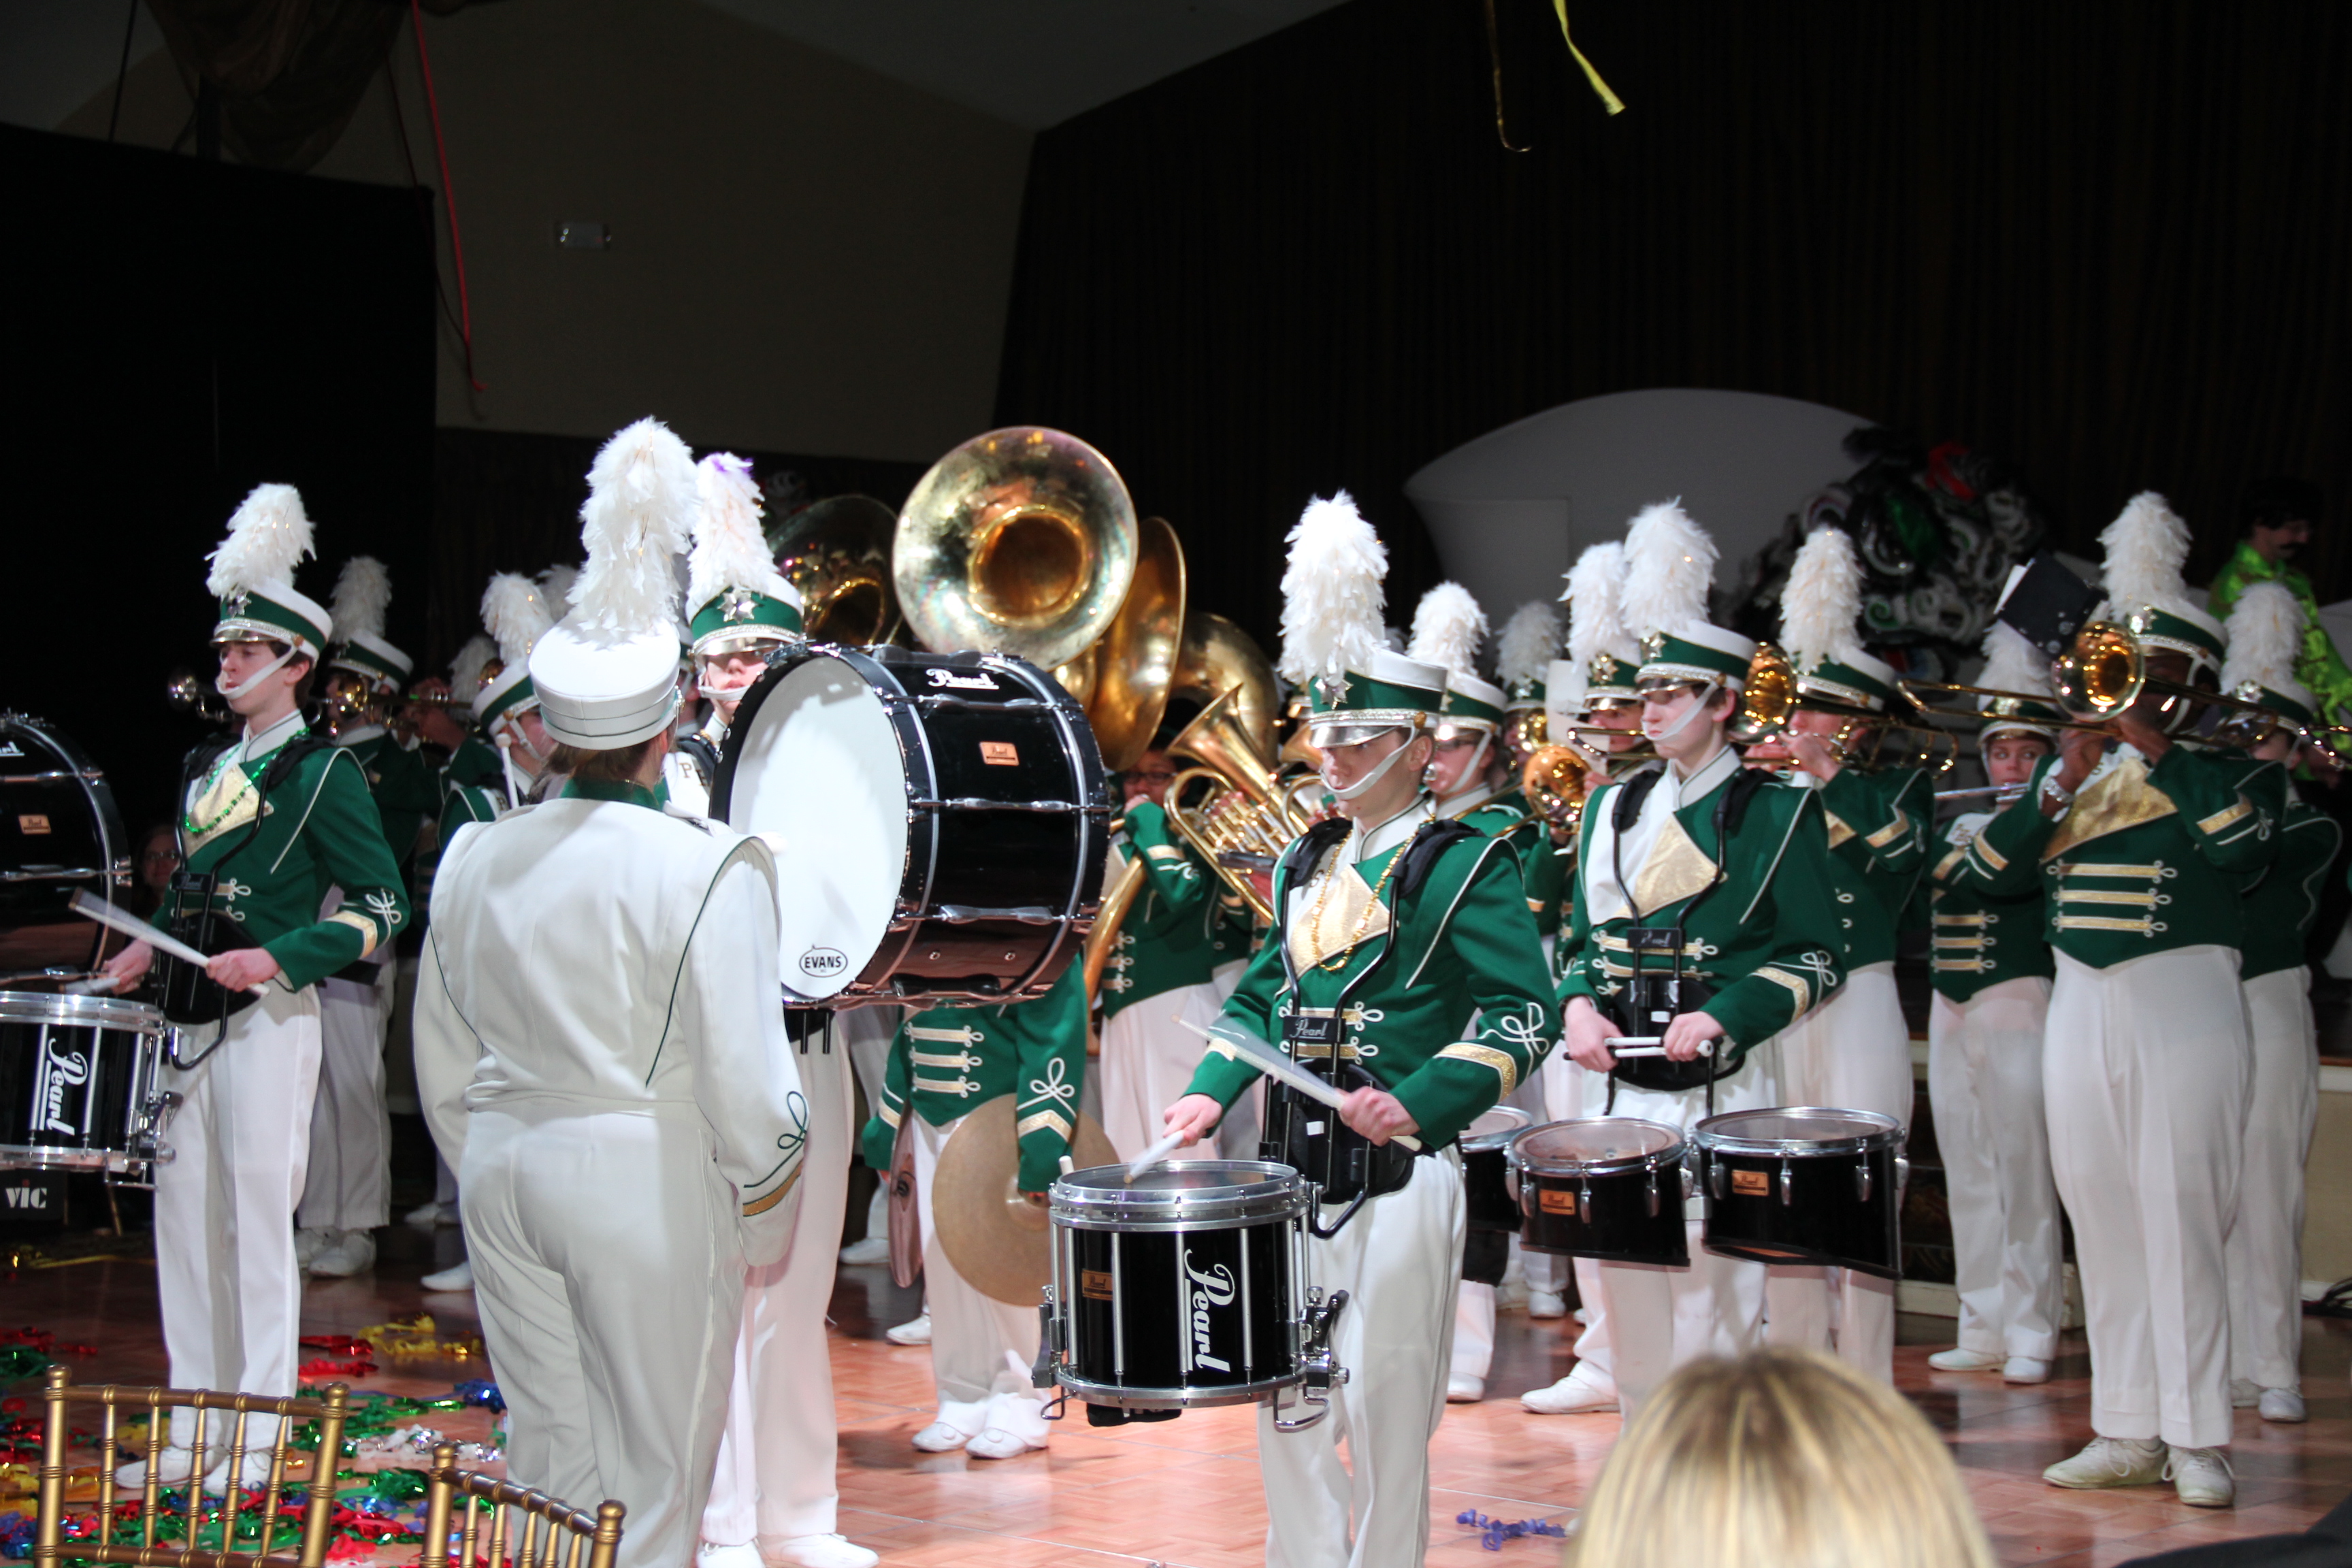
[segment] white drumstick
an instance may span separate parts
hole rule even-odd
[[[146,942],[156,950],[203,969],[211,960],[198,950],[150,925],[147,921],[92,897],[86,891],[77,891],[73,896],[72,908],[86,918],[131,936],[134,940]],[[267,986],[257,984],[245,988],[257,995],[267,995]]]
[[[1664,1057],[1665,1053],[1662,1037],[1610,1037],[1604,1042],[1618,1058]],[[1712,1041],[1701,1041],[1697,1053],[1704,1057],[1711,1057],[1713,1053]]]
[[[1185,1134],[1181,1131],[1171,1131],[1150,1146],[1127,1166],[1127,1178],[1133,1181],[1152,1166],[1159,1163],[1185,1142]]]
[[[1306,1095],[1336,1110],[1345,1105],[1346,1092],[1310,1073],[1287,1058],[1251,1038],[1223,1037],[1180,1016],[1176,1020],[1217,1046],[1225,1047],[1248,1064]],[[1418,1140],[1407,1135],[1396,1134],[1393,1141],[1417,1152],[1423,1146]]]

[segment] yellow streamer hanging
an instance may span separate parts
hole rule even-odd
[[[1565,0],[1552,0],[1565,45],[1603,104],[1607,113],[1612,116],[1623,111],[1624,105],[1605,82],[1591,62],[1577,47],[1570,37]]]

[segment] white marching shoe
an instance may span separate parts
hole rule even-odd
[[[2179,1500],[2186,1505],[2207,1508],[2231,1507],[2234,1501],[2234,1477],[2224,1451],[2218,1447],[2175,1447],[2171,1448],[2162,1476],[2174,1483]]]
[[[2307,1419],[2307,1410],[2303,1397],[2297,1389],[2281,1387],[2262,1389],[2257,1403],[2260,1418],[2267,1422],[2284,1424],[2303,1423]]]
[[[2048,1382],[2052,1374],[2052,1363],[2048,1360],[2025,1356],[2011,1356],[2003,1364],[2001,1370],[2003,1381],[2011,1384],[2037,1384]]]
[[[698,1545],[696,1555],[697,1568],[766,1568],[760,1550],[750,1544],[724,1544],[704,1542]]]
[[[403,1216],[405,1223],[423,1226],[455,1226],[459,1224],[459,1212],[457,1203],[445,1204],[436,1201],[427,1203],[407,1212]]]
[[[938,1453],[950,1452],[962,1449],[975,1435],[964,1431],[944,1420],[936,1420],[916,1433],[911,1440],[914,1447],[920,1451]]]
[[[1958,1373],[1998,1371],[2003,1369],[2005,1358],[1999,1354],[1956,1348],[1933,1354],[1928,1358],[1928,1366],[1937,1371]]]
[[[2260,1384],[2251,1379],[2242,1378],[2232,1378],[2230,1384],[2232,1407],[2237,1408],[2252,1408],[2257,1407],[2262,1391]]]
[[[880,1560],[877,1552],[854,1543],[837,1532],[789,1538],[761,1550],[767,1563],[781,1568],[873,1568]]]
[[[469,1258],[463,1258],[448,1269],[423,1276],[418,1283],[427,1292],[452,1292],[469,1291],[474,1289],[474,1279]]]
[[[311,1263],[337,1237],[337,1231],[322,1227],[299,1227],[294,1234],[295,1246],[294,1249],[298,1270],[307,1270]]]
[[[1567,1315],[1564,1293],[1530,1288],[1528,1294],[1528,1310],[1531,1319],[1560,1319]]]
[[[346,1278],[354,1276],[372,1268],[375,1258],[375,1243],[371,1232],[363,1228],[339,1232],[333,1240],[315,1256],[308,1266],[308,1272],[314,1276],[328,1278]]]
[[[1532,1412],[1539,1414],[1576,1414],[1616,1411],[1619,1402],[1614,1378],[1586,1362],[1579,1362],[1570,1373],[1549,1387],[1529,1391],[1520,1395],[1521,1405]]]
[[[161,1485],[167,1487],[184,1486],[198,1468],[193,1450],[179,1446],[164,1448],[155,1461]],[[147,1480],[148,1460],[133,1460],[118,1467],[115,1477],[118,1487],[135,1489],[143,1489]]]
[[[986,1459],[1005,1459],[1046,1447],[1050,1433],[1041,1400],[1024,1394],[1005,1392],[992,1395],[986,1408],[984,1429],[965,1445],[965,1451],[972,1457]]]
[[[1449,1373],[1446,1394],[1447,1403],[1475,1403],[1483,1401],[1486,1381],[1481,1377],[1465,1373]]]
[[[930,1315],[927,1310],[914,1319],[887,1330],[885,1336],[890,1342],[904,1346],[928,1345],[932,1342]]]
[[[851,1266],[868,1266],[887,1263],[889,1258],[889,1246],[887,1237],[869,1237],[842,1248],[838,1255],[839,1263]]]
[[[2046,1468],[2042,1474],[2048,1484],[2075,1489],[2099,1489],[2156,1484],[2168,1478],[2168,1449],[2163,1441],[2095,1437],[2075,1456]]]
[[[266,1447],[260,1450],[247,1450],[237,1463],[234,1478],[240,1490],[258,1489],[267,1486],[270,1469],[271,1458]],[[207,1495],[226,1496],[232,1478],[232,1457],[225,1456],[207,1471],[204,1488]]]

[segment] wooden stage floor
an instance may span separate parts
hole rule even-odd
[[[1196,1411],[1170,1423],[1090,1431],[1077,1419],[1060,1426],[1049,1451],[999,1463],[917,1453],[908,1440],[928,1419],[929,1352],[889,1345],[880,1331],[913,1310],[879,1268],[845,1268],[835,1293],[832,1355],[841,1421],[841,1529],[895,1564],[999,1568],[1142,1563],[1230,1568],[1261,1562],[1264,1516],[1249,1411]],[[2088,1361],[2075,1334],[2049,1385],[2007,1389],[1994,1376],[1936,1374],[1924,1363],[1949,1331],[1948,1322],[1906,1318],[1896,1369],[1901,1386],[1948,1438],[2003,1562],[2097,1568],[2189,1543],[2302,1529],[2352,1491],[2352,1323],[2306,1320],[2305,1386],[2313,1419],[2303,1426],[2269,1426],[2240,1411],[2233,1453],[2240,1486],[2238,1508],[2211,1513],[2179,1506],[2168,1487],[2077,1494],[2045,1487],[2037,1472],[2086,1439]],[[1526,1537],[1488,1552],[1456,1515],[1471,1509],[1502,1520],[1570,1521],[1614,1441],[1615,1416],[1530,1416],[1514,1396],[1567,1370],[1561,1324],[1532,1324],[1523,1313],[1505,1313],[1488,1401],[1450,1407],[1434,1442],[1432,1563],[1554,1563],[1558,1542]],[[71,1362],[76,1382],[162,1383],[164,1372],[150,1261],[121,1258],[10,1273],[0,1323],[36,1326],[97,1348],[95,1357]],[[457,1233],[393,1226],[373,1275],[306,1287],[304,1332],[345,1333],[422,1310],[434,1312],[446,1333],[477,1327],[471,1295],[422,1295],[416,1279],[457,1256]],[[396,1363],[362,1386],[431,1396],[482,1372],[477,1363]],[[480,1436],[462,1416],[439,1423],[459,1436]]]

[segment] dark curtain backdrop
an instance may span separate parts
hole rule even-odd
[[[1435,578],[1435,559],[1402,483],[1420,464],[1504,423],[1579,397],[1654,386],[1725,387],[1808,399],[2013,459],[2069,548],[2095,555],[2095,535],[2137,489],[2165,490],[2195,528],[2200,581],[2230,548],[2236,493],[2250,476],[2293,471],[2322,484],[2338,515],[2352,495],[2347,258],[2352,237],[2352,7],[2259,0],[2231,5],[2146,0],[1574,0],[1576,38],[1630,107],[1611,120],[1567,59],[1545,0],[1497,0],[1516,154],[1497,146],[1479,0],[1358,0],[1041,134],[1034,151],[997,415],[1071,428],[1113,457],[1146,510],[1174,521],[1188,547],[1196,604],[1230,612],[1272,645],[1284,531],[1310,493],[1351,487],[1391,547],[1391,620]],[[2352,591],[2352,557],[2335,527],[2311,560],[2323,601]]]

